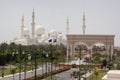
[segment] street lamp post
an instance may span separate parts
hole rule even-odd
[[[52,80],[52,73],[53,67],[52,69],[53,58],[53,54],[51,57],[51,80]],[[51,52],[51,54],[52,54],[52,53]]]
[[[77,48],[79,47],[75,48],[75,50],[78,54],[79,52],[79,74],[78,78],[80,79],[77,80],[81,80],[81,73],[80,69],[81,59],[81,49],[82,51],[81,47]]]
[[[24,65],[24,79],[26,79],[26,55],[23,51],[24,57],[24,62],[25,60]]]
[[[22,58],[22,54],[24,54],[24,52],[22,50],[22,46],[20,44],[19,47],[18,53],[15,54],[18,54],[19,58],[19,80],[21,80],[21,75],[22,67],[22,63],[21,65],[22,61],[21,63]]]
[[[51,80],[52,80],[52,74],[53,66],[52,68],[53,61],[55,58],[55,57],[52,52],[51,50],[50,54],[51,66]]]
[[[80,69],[81,57],[81,48],[79,48],[80,52],[79,50],[79,59],[80,57],[79,64],[79,80],[81,80],[81,75],[80,77],[81,74]]]
[[[19,53],[18,51],[19,55],[18,53],[19,57],[19,64],[20,62],[19,67],[19,80],[21,80],[21,60],[22,48],[20,44],[19,46]]]
[[[48,54],[47,53],[45,54],[46,58],[46,73],[48,72],[47,69],[48,71],[47,66],[48,68],[47,63]]]
[[[34,77],[35,75],[35,80],[36,80],[37,74],[37,69],[36,71],[37,67],[37,62],[36,51],[35,52],[36,49],[33,50],[34,54],[34,57],[35,61],[34,59],[35,63],[35,72]]]
[[[12,66],[11,66],[12,69],[11,70],[13,71],[10,72],[13,74],[13,80],[16,80],[14,79],[15,69],[13,69],[14,67],[12,68]],[[11,61],[14,61],[14,56],[15,56],[15,53],[13,51],[12,56],[11,56],[12,58],[11,58]],[[14,62],[13,62],[14,65]]]
[[[28,60],[31,60],[31,56],[32,55],[28,54]]]
[[[42,75],[44,73],[43,66],[44,54],[42,52],[41,57],[42,62],[41,60],[42,66]]]
[[[46,72],[44,73],[47,73],[47,65],[48,53],[45,51],[43,51],[44,57],[46,60],[45,59],[46,65]]]
[[[31,55],[29,53],[26,57],[26,53],[24,57],[25,59],[25,60],[24,64],[25,62],[24,67],[24,79],[26,79],[26,65],[27,67],[26,63],[27,57],[29,61],[30,59],[31,61]]]
[[[48,52],[47,57],[49,57],[51,63],[50,67],[51,65],[51,74],[50,79],[52,80],[52,65],[54,57],[53,58],[52,48],[50,51],[48,48],[48,50],[47,54]],[[51,45],[50,47],[52,47]]]

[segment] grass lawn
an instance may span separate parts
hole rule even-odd
[[[8,69],[4,69],[4,76],[12,74],[11,73],[11,69],[10,68]],[[2,69],[0,69],[0,78],[2,75]],[[19,71],[18,67],[15,72],[16,73],[20,72]],[[22,71],[23,71],[23,70],[22,69]]]
[[[100,72],[99,70],[99,73],[97,77],[97,79],[96,79],[96,75],[94,73],[90,75],[87,79],[87,80],[102,80],[102,77],[108,72],[106,71],[101,70]]]
[[[4,68],[4,76],[12,74],[11,73],[11,69],[10,68],[6,68],[5,70]],[[31,70],[31,69],[28,65],[26,68],[26,71]],[[16,73],[20,72],[19,71],[19,68],[17,68],[15,72]],[[0,69],[0,78],[2,75],[2,69]],[[20,70],[23,72],[24,72],[24,69]]]
[[[26,64],[26,69],[25,70],[28,71],[33,69],[34,67],[34,62],[31,62],[30,65]],[[12,74],[11,73],[11,69],[9,68],[4,68],[4,76]],[[15,73],[18,73],[19,71],[19,66],[20,64],[19,63],[15,63],[14,66],[17,66],[17,70],[16,68]],[[24,68],[23,61],[21,64],[21,72],[24,72]],[[2,68],[0,68],[0,78],[2,75]],[[40,64],[41,63],[37,64],[40,65]],[[7,65],[9,65],[8,63]]]
[[[10,74],[10,69],[4,69],[4,75]],[[0,69],[0,78],[2,75],[2,69]]]

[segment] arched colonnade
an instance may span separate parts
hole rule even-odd
[[[92,49],[94,45],[94,44],[99,43],[101,43],[105,45],[106,50],[107,54],[111,56],[111,60],[112,58],[113,53],[114,41],[114,37],[116,36],[112,35],[87,35],[73,34],[68,34],[66,35],[67,39],[67,60],[70,56],[72,60],[76,57],[74,57],[75,53],[75,47],[80,44],[84,44],[87,48],[89,51],[91,55],[92,53]]]

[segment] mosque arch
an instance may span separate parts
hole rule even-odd
[[[83,45],[86,46],[87,50],[88,48],[88,47],[87,43],[83,42],[76,42],[75,45],[75,47],[79,45]]]
[[[75,53],[74,51],[75,55],[74,53],[75,59],[78,59],[79,54],[81,54],[81,59],[85,59],[85,56],[89,55],[88,54],[89,47],[88,47],[87,43],[86,43],[82,41],[78,41],[80,42],[76,42],[74,45],[74,49]]]
[[[103,42],[94,42],[92,46],[90,47],[94,48],[92,47],[97,44],[101,44],[105,46],[107,45]]]
[[[91,47],[92,49],[92,53],[97,53],[102,51],[102,53],[107,53],[105,52],[107,48],[106,49],[106,44],[103,42],[95,42]]]

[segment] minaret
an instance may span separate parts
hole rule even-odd
[[[31,29],[32,33],[31,36],[32,34],[32,39],[34,39],[35,34],[34,30],[35,32],[35,19],[34,21],[35,17],[34,13],[35,15],[34,10],[33,8],[32,17],[32,23],[31,24],[32,28]]]
[[[83,23],[82,27],[83,31],[83,35],[85,35],[85,31],[86,27],[85,22],[85,13],[83,13]]]
[[[69,17],[67,15],[66,24],[66,38],[69,33]],[[67,47],[67,61],[69,61],[69,57],[70,53],[69,50],[69,46],[67,42],[67,41],[66,39]]]
[[[66,34],[69,34],[69,17],[67,15],[66,24]]]
[[[24,25],[24,16],[23,14],[21,21],[21,36],[23,37]]]

